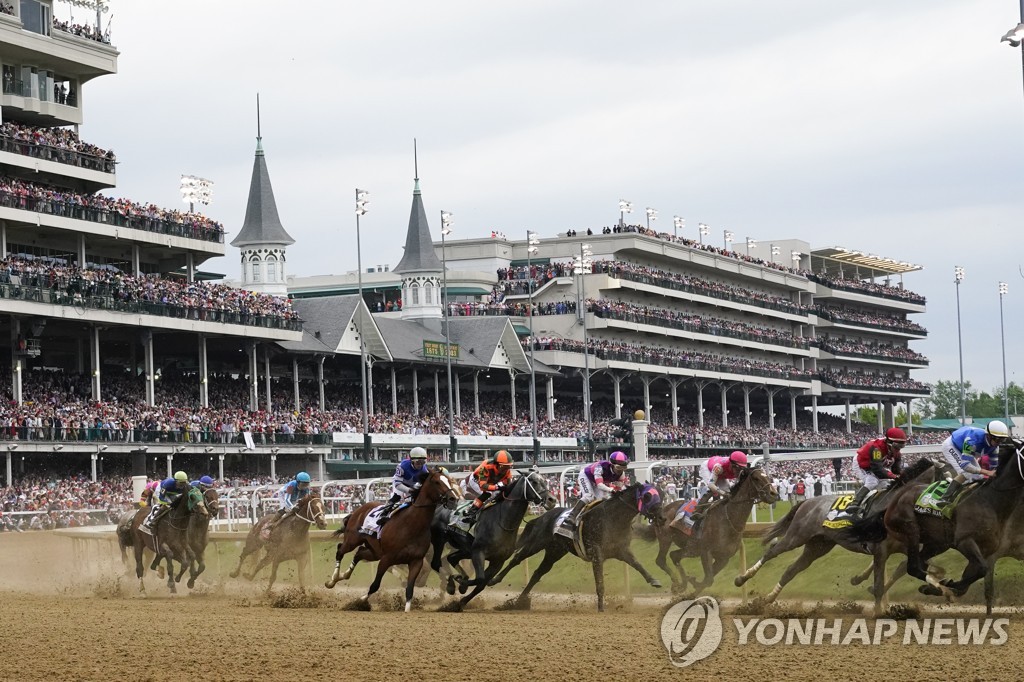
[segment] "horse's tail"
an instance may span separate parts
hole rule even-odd
[[[344,535],[347,524],[352,514],[348,514],[341,518],[341,524],[339,528],[333,532],[331,536],[336,538],[340,537]]]
[[[794,505],[783,518],[772,526],[762,539],[762,543],[766,545],[772,541],[785,535],[795,518],[797,511],[803,503],[802,501]]]

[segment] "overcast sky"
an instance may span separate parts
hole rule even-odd
[[[255,92],[261,92],[264,146],[282,221],[297,243],[289,248],[289,273],[302,276],[355,270],[353,194],[357,185],[373,193],[363,232],[363,264],[396,263],[401,256],[412,191],[412,139],[419,138],[421,186],[434,233],[440,209],[454,212],[457,238],[480,237],[495,229],[520,239],[528,227],[544,235],[614,223],[620,197],[633,201],[641,218],[646,205],[659,209],[658,227],[671,231],[673,214],[685,217],[691,238],[702,221],[719,243],[724,229],[762,241],[799,237],[818,247],[838,245],[921,264],[925,270],[905,276],[906,287],[927,296],[929,340],[912,345],[932,359],[932,368],[913,375],[924,381],[958,377],[954,264],[967,269],[962,289],[965,377],[986,391],[1001,384],[998,280],[1010,284],[1005,304],[1009,378],[1024,383],[1020,354],[1022,280],[1021,191],[1024,124],[1021,54],[998,39],[1021,19],[1012,0],[777,0],[773,2],[672,0],[636,2],[529,0],[514,3],[448,2],[270,2],[255,0],[111,0],[112,40],[121,52],[118,73],[85,86],[83,139],[115,151],[120,162],[116,195],[180,207],[179,174],[189,173],[215,180],[215,198],[207,213],[225,224],[229,241],[242,225],[255,145]],[[204,269],[239,276],[236,250],[205,264]],[[57,18],[68,18],[68,5],[57,5]]]

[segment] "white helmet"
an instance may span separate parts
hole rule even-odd
[[[420,459],[427,459],[427,453],[425,449],[421,447],[415,447],[410,450],[409,456],[411,460]]]
[[[1004,439],[1009,438],[1010,434],[1008,427],[1003,421],[997,420],[991,420],[986,427],[986,432],[988,436],[997,439]]]

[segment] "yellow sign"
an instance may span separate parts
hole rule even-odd
[[[446,348],[450,349],[450,356],[454,361],[459,358],[459,344],[446,344],[445,342],[431,341],[423,341],[423,357],[426,359],[446,359]]]

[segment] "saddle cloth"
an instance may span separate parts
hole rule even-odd
[[[968,491],[974,489],[975,485],[964,486],[952,501],[943,509],[937,508],[936,504],[944,495],[950,483],[944,479],[928,485],[915,501],[914,512],[949,519],[953,511]]]
[[[361,527],[358,532],[373,537],[377,537],[380,531],[380,524],[381,516],[384,508],[383,505],[374,508],[367,514]]]

